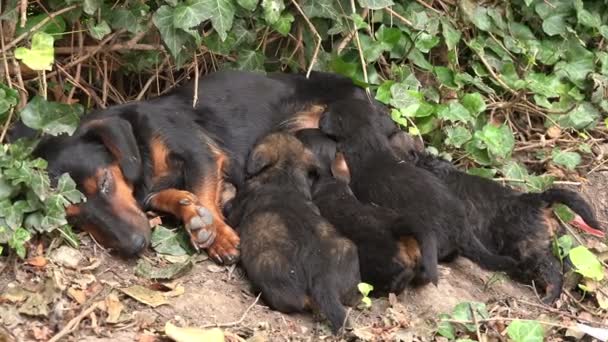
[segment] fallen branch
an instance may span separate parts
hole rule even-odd
[[[204,329],[215,327],[229,327],[238,325],[242,323],[246,317],[246,316],[253,306],[255,306],[259,300],[261,295],[261,292],[256,298],[254,302],[246,309],[242,315],[239,320],[227,323],[211,324],[200,327]]]
[[[80,322],[89,315],[97,309],[101,308],[105,305],[103,301],[98,301],[93,304],[88,308],[83,311],[77,316],[68,322],[65,327],[50,339],[49,342],[56,342],[60,340],[71,333],[76,330]]]

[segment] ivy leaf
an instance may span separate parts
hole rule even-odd
[[[173,26],[177,28],[188,29],[195,26],[200,24],[205,18],[204,16],[196,12],[194,6],[178,5],[173,11]]]
[[[511,153],[515,145],[515,141],[511,129],[506,125],[495,126],[491,124],[486,124],[481,131],[477,131],[475,134],[486,146],[490,154],[496,157],[503,159],[507,158]]]
[[[253,12],[256,8],[258,4],[259,0],[237,0],[237,3],[243,8],[251,12]]]
[[[449,322],[445,320],[451,319],[450,318],[450,316],[446,314],[440,314],[439,317],[440,321],[438,325],[437,332],[438,334],[451,340],[455,339],[456,335],[456,332],[454,326]]]
[[[336,9],[334,0],[303,0],[299,2],[304,13],[310,18],[319,18],[332,19],[336,20],[340,16],[340,12]]]
[[[461,37],[461,32],[455,29],[446,17],[441,17],[440,19],[442,26],[442,33],[448,50],[454,50],[460,41]]]
[[[446,144],[459,148],[467,142],[472,138],[472,134],[465,128],[461,126],[454,127],[447,127],[446,130],[447,138],[445,141]]]
[[[40,32],[41,31],[47,33],[56,37],[65,32],[66,28],[66,22],[62,16],[56,16],[51,20],[50,20],[39,28],[36,32]],[[48,14],[37,14],[39,15],[30,16],[28,15],[26,24],[23,28],[18,25],[15,32],[17,36],[30,31],[34,26],[38,24],[43,20],[48,18]]]
[[[76,188],[76,184],[73,180],[68,173],[65,173],[60,176],[58,180],[56,189],[59,194],[66,198],[69,202],[73,204],[82,202],[85,198],[83,194],[78,190]]]
[[[177,231],[168,229],[161,225],[154,227],[151,237],[151,246],[157,253],[171,255],[175,256],[188,255],[194,254],[188,237],[184,230]]]
[[[472,311],[475,311],[476,317],[483,319],[487,318],[489,315],[487,311],[485,303],[475,302],[463,302],[455,306],[452,314],[452,318],[456,320],[471,321],[473,320]],[[467,330],[474,332],[476,329],[474,324],[464,324]]]
[[[473,117],[467,108],[458,102],[453,101],[448,106],[444,106],[438,113],[438,116],[444,120],[447,120],[455,123],[460,122],[466,123],[468,122],[472,123],[474,121]]]
[[[507,328],[507,333],[510,338],[515,342],[540,342],[544,341],[544,332],[542,328],[541,324],[535,321],[530,321],[514,320]]]
[[[486,110],[486,105],[483,97],[478,93],[471,93],[465,95],[461,100],[462,104],[465,108],[469,110],[469,112],[476,116]]]
[[[560,150],[556,148],[552,152],[552,159],[555,164],[563,166],[570,170],[573,170],[581,163],[582,159],[580,155],[576,152],[569,152]]]
[[[18,104],[18,99],[19,99],[17,91],[6,86],[0,82],[0,118],[2,118],[2,115],[10,110],[10,109]]]
[[[153,16],[153,21],[155,25],[159,30],[165,44],[173,56],[173,57],[177,58],[187,42],[191,39],[191,36],[186,32],[174,26],[174,9],[169,6],[161,6],[155,13]]]
[[[603,280],[604,276],[604,272],[603,268],[596,255],[583,246],[579,246],[570,250],[569,257],[572,263],[575,267],[576,271],[585,277],[594,280],[599,281]]]
[[[149,10],[148,5],[140,4],[136,6],[131,5],[128,9],[116,9],[109,13],[106,18],[111,26],[113,28],[117,30],[120,29],[125,29],[134,34],[141,32],[146,29],[146,26],[142,24],[142,18],[145,18]]]
[[[408,86],[402,83],[396,83],[391,86],[391,97],[390,104],[395,107],[399,109],[404,116],[413,116],[416,111],[420,108],[421,103],[423,99],[423,95],[419,92],[415,90],[410,90]]]
[[[239,52],[238,58],[236,63],[238,70],[259,71],[264,71],[264,64],[265,56],[261,52],[252,50],[243,50]]]
[[[107,22],[103,20],[97,24],[95,24],[95,20],[88,20],[87,23],[90,35],[94,38],[98,40],[102,40],[105,36],[111,33],[111,29]]]
[[[283,36],[287,36],[291,30],[292,24],[294,22],[295,18],[292,13],[288,12],[284,12],[286,13],[281,14],[279,20],[272,24],[272,27]]]
[[[481,168],[471,168],[467,170],[467,173],[471,175],[485,178],[490,179],[494,178],[496,174],[497,170],[495,169]]]
[[[450,88],[458,88],[454,80],[454,72],[450,69],[446,67],[441,66],[438,66],[434,67],[434,72],[441,84],[446,86]]]
[[[360,6],[364,8],[368,8],[373,10],[377,10],[385,8],[391,6],[395,5],[394,4],[393,0],[358,0]]]
[[[556,247],[557,249],[555,255],[561,259],[559,260],[562,260],[568,255],[574,244],[574,239],[569,235],[564,235],[562,236],[556,240]]]
[[[275,24],[279,20],[281,16],[281,12],[285,9],[285,5],[283,0],[262,0],[261,6],[263,10],[263,16],[265,21],[269,24]]]
[[[53,102],[48,102],[39,96],[35,96],[20,113],[21,119],[26,126],[34,129],[41,130],[45,133],[56,136],[63,133],[73,134],[84,111],[82,106],[78,104],[70,105]]]
[[[567,25],[565,19],[565,15],[561,14],[557,14],[544,19],[542,25],[543,31],[550,36],[565,34]]]
[[[231,29],[236,9],[232,0],[194,0],[191,5],[197,13],[199,13],[201,21],[211,19],[213,28],[217,31],[222,41],[226,40],[227,32]]]
[[[14,231],[12,236],[8,243],[11,248],[14,249],[18,256],[23,259],[26,255],[25,243],[31,239],[31,235],[28,231],[23,228],[19,228]]]
[[[83,3],[83,11],[87,14],[92,15],[96,14],[95,13],[100,7],[103,3],[103,0],[84,0]]]
[[[33,35],[32,40],[31,49],[29,49],[22,47],[15,49],[15,58],[21,60],[30,68],[34,70],[51,70],[52,63],[54,62],[54,48],[53,46],[54,40],[52,36],[44,32],[38,32]]]
[[[395,82],[396,81],[389,80],[384,82],[383,82],[378,89],[375,96],[376,100],[388,105],[392,97],[391,94],[391,88]]]
[[[596,123],[600,116],[599,112],[590,102],[584,102],[576,106],[572,111],[567,114],[554,114],[549,116],[556,121],[561,127],[566,128],[573,128],[579,130],[592,127]]]

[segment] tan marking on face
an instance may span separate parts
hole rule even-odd
[[[302,129],[315,128],[319,128],[319,121],[327,106],[316,104],[312,104],[301,111],[296,112],[290,120],[286,124],[287,131],[292,133]]]
[[[86,178],[83,183],[83,187],[85,192],[85,195],[89,196],[97,194],[98,190],[98,185],[97,187],[98,182],[97,179],[100,175],[100,171],[97,171],[95,176]]]
[[[149,226],[142,223],[147,221],[145,214],[139,207],[133,193],[133,189],[132,185],[128,184],[123,175],[120,168],[117,164],[113,164],[107,169],[111,172],[114,182],[115,190],[112,195],[111,203],[113,212],[118,214],[121,220],[129,222],[134,227],[148,230]]]
[[[414,238],[408,237],[401,237],[398,243],[398,249],[399,247],[398,256],[399,260],[404,263],[405,267],[412,268],[416,266],[421,257],[421,254],[419,246],[417,242]]]

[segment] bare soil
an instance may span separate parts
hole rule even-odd
[[[318,316],[311,314],[286,315],[271,310],[251,292],[247,279],[239,267],[219,267],[202,256],[189,272],[173,281],[170,286],[184,289],[175,291],[176,295],[168,298],[168,304],[152,308],[125,295],[119,289],[134,285],[157,286],[156,282],[136,276],[134,272],[136,261],[126,261],[112,256],[99,248],[85,236],[80,251],[85,257],[84,264],[93,266],[73,270],[50,263],[43,267],[32,267],[19,262],[0,260],[0,328],[0,341],[10,341],[12,337],[22,341],[46,340],[65,327],[66,323],[98,301],[102,301],[114,291],[123,307],[116,323],[108,323],[108,308],[93,311],[93,315],[86,315],[63,341],[145,341],[162,340],[165,323],[169,321],[179,326],[201,327],[220,325],[231,340],[270,341],[366,340],[387,341],[415,341],[446,340],[435,335],[437,318],[442,313],[449,313],[455,305],[464,301],[485,302],[491,315],[563,321],[569,317],[585,317],[591,320],[598,319],[585,314],[584,309],[567,306],[565,296],[552,308],[543,307],[532,288],[511,281],[502,275],[484,271],[468,260],[460,258],[451,263],[440,265],[440,284],[408,290],[395,298],[374,298],[371,309],[354,309],[349,313],[353,329],[340,338],[330,336],[328,327]],[[16,313],[17,308],[25,304],[17,298],[7,299],[7,294],[13,289],[21,287],[42,293],[46,276],[60,284],[48,306],[49,312],[45,315],[34,317]],[[580,188],[582,193],[594,206],[602,224],[608,227],[608,172],[596,172],[589,175],[589,182]],[[494,330],[498,337],[505,326],[494,324],[483,329]],[[71,288],[81,292],[80,304],[70,292]],[[154,262],[159,257],[149,251],[145,257]],[[563,330],[550,339],[555,341],[562,340]],[[604,313],[601,324],[608,326],[608,320]]]

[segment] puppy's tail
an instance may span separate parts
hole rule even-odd
[[[560,203],[566,205],[578,215],[580,216],[580,220],[578,216],[573,223],[583,230],[591,234],[602,237],[606,234],[600,229],[600,226],[590,205],[576,192],[564,189],[555,189],[555,188],[536,195],[539,196],[542,201],[546,202],[549,206],[556,203]]]
[[[425,225],[421,223],[417,225],[415,218],[402,218],[393,223],[391,228],[393,236],[398,239],[403,237],[410,236],[414,238],[418,244],[421,256],[415,280],[418,285],[422,285],[431,282],[436,285],[438,284],[438,249],[436,236],[434,232]]]
[[[332,331],[336,335],[345,324],[346,326],[346,311],[340,300],[338,295],[335,290],[335,286],[328,281],[318,281],[313,284],[311,296],[313,301],[312,305],[318,309],[325,317],[330,322]]]

